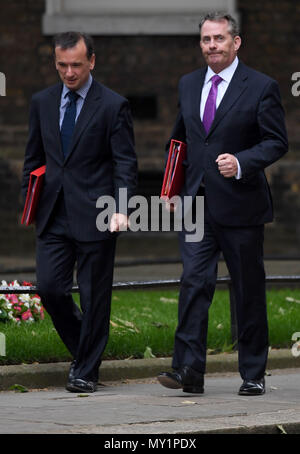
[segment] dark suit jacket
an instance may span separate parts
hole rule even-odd
[[[272,221],[273,215],[272,200],[268,184],[263,169],[280,158],[288,149],[288,144],[278,84],[272,78],[249,68],[240,61],[226,92],[217,110],[213,124],[207,135],[200,118],[200,99],[207,68],[197,70],[182,77],[179,84],[179,100],[180,110],[171,137],[187,143],[186,178],[182,195],[196,196],[202,180],[205,185],[205,194],[211,214],[217,223],[230,226],[257,225]],[[224,153],[234,154],[239,161],[242,173],[242,179],[224,178],[219,172],[216,160],[218,156]]]
[[[39,202],[36,220],[36,231],[39,236],[45,227],[56,202],[59,192],[63,189],[65,204],[72,234],[78,241],[95,241],[110,236],[110,232],[99,232],[96,227],[96,218],[100,211],[96,207],[96,201],[99,196],[108,195],[115,197],[118,211],[118,188],[128,188],[128,198],[134,194],[136,187],[136,177],[137,169],[132,122],[127,100],[111,90],[93,80],[76,124],[71,146],[68,156],[64,159],[61,143],[59,124],[59,110],[62,87],[62,82],[33,95],[30,112],[29,135],[25,156],[22,187],[24,197],[26,194],[30,172],[46,163],[46,172],[42,194]]]

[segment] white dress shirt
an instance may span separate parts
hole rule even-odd
[[[218,74],[223,80],[219,83],[218,88],[216,102],[216,110],[222,100],[224,95],[235,72],[239,62],[238,57],[235,57],[234,61],[227,67]],[[203,119],[204,111],[207,98],[212,84],[211,79],[215,74],[212,69],[208,67],[205,78],[204,82],[201,96],[200,109],[200,115],[202,121]],[[240,179],[242,175],[241,174],[241,169],[238,160],[236,159],[238,166],[238,170],[237,174],[234,178]]]

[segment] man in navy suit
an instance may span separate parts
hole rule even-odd
[[[72,392],[95,392],[97,385],[101,357],[108,339],[112,282],[116,237],[118,231],[126,229],[128,220],[122,207],[127,203],[119,203],[119,190],[125,187],[128,199],[135,193],[137,169],[132,121],[127,100],[93,79],[91,73],[95,64],[95,57],[92,38],[85,34],[74,32],[66,32],[56,36],[54,40],[55,64],[62,82],[33,95],[30,112],[29,135],[25,156],[22,188],[25,197],[31,171],[45,164],[46,170],[43,188],[36,215],[37,253],[37,280],[38,292],[61,338],[73,356],[66,388]],[[116,211],[111,218],[110,231],[96,228],[96,219],[99,211],[96,207],[96,200],[103,195],[115,197]],[[77,263],[77,281],[79,286],[81,311],[74,302],[71,293],[75,263]]]
[[[268,350],[268,333],[263,255],[264,224],[272,221],[273,215],[271,196],[264,169],[285,154],[288,148],[283,109],[281,103],[278,85],[273,79],[246,66],[238,59],[237,54],[241,42],[236,21],[229,14],[211,13],[204,18],[200,25],[200,44],[207,66],[182,77],[179,84],[179,112],[171,137],[187,143],[186,176],[181,196],[205,195],[204,238],[199,242],[185,242],[185,231],[178,234],[183,264],[179,302],[179,319],[175,337],[173,364],[174,372],[162,372],[158,377],[159,383],[170,388],[181,388],[187,392],[203,392],[206,357],[206,344],[209,307],[212,301],[216,283],[218,258],[221,250],[227,265],[235,291],[238,334],[239,371],[243,381],[238,393],[244,395],[257,395],[266,392],[264,379]]]

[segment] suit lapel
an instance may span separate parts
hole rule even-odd
[[[200,130],[202,136],[206,136],[206,132],[200,117],[200,110],[201,96],[205,78],[206,70],[208,69],[202,69],[197,75],[195,78],[191,92],[191,102],[194,107],[194,113],[197,119]]]
[[[47,104],[47,118],[49,118],[54,137],[59,148],[59,152],[57,156],[59,159],[63,159],[63,153],[61,144],[60,129],[59,120],[60,110],[61,94],[63,85],[60,83],[53,87],[53,90],[51,90],[49,100]]]
[[[73,153],[77,143],[81,135],[86,128],[91,118],[99,107],[99,100],[101,97],[101,86],[93,80],[92,84],[88,92],[84,102],[80,113],[76,122],[75,128],[70,147],[70,150],[66,158],[66,162],[70,157],[72,153]]]
[[[209,131],[207,135],[210,135],[214,130],[226,114],[233,106],[238,99],[247,87],[246,81],[248,77],[244,69],[244,65],[240,62],[232,78],[224,96],[216,112],[215,118]]]

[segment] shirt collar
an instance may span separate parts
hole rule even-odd
[[[239,62],[238,57],[236,56],[232,63],[218,74],[220,77],[228,83],[230,82],[237,67]],[[205,83],[208,83],[210,80],[216,73],[208,66],[208,67],[205,78]]]
[[[90,73],[87,81],[82,87],[77,90],[76,89],[76,93],[82,97],[84,99],[85,99],[93,81],[92,75]],[[62,100],[65,100],[65,98],[70,89],[65,86],[67,85],[63,85],[62,96]]]

